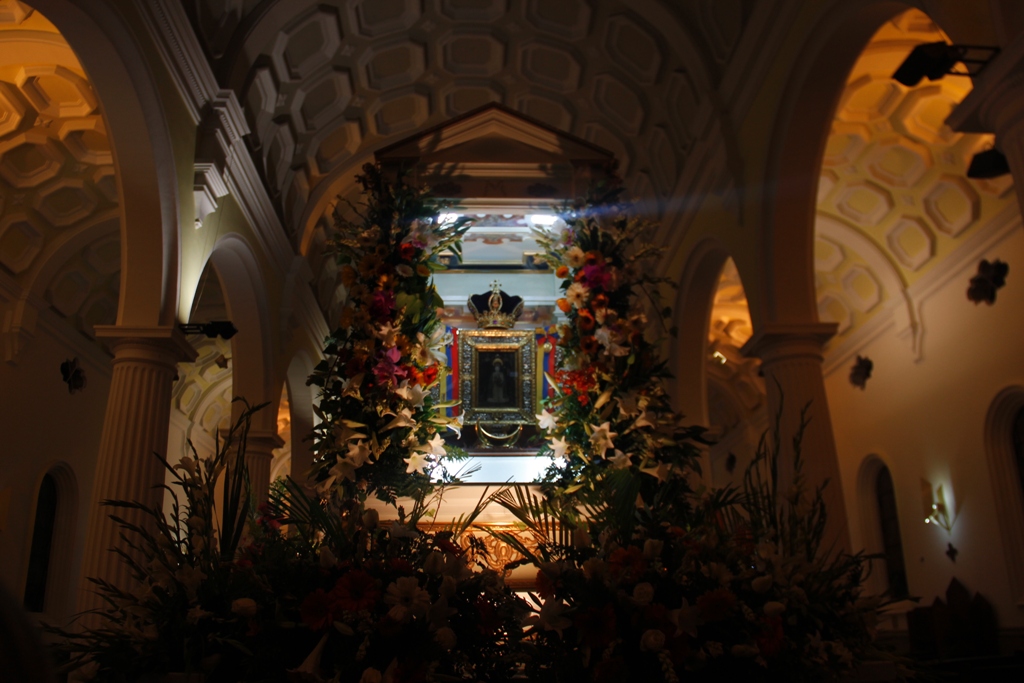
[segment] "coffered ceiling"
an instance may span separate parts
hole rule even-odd
[[[359,165],[385,144],[490,102],[497,102],[613,151],[635,196],[664,198],[673,191],[684,159],[699,131],[703,100],[738,42],[750,4],[740,0],[688,3],[559,0],[433,0],[229,1],[185,0],[187,8],[223,85],[237,90],[253,131],[253,150],[264,170],[267,185],[292,231],[314,223],[325,209],[316,201],[326,195],[345,194]]]
[[[93,325],[113,323],[117,312],[120,263],[119,208],[113,160],[99,103],[91,85],[70,47],[49,20],[22,3],[7,1],[0,6],[0,252],[0,274],[14,279],[20,296],[28,306],[52,308],[85,335],[93,336]],[[24,316],[24,304],[15,311],[15,317]],[[31,323],[20,319],[11,324]]]

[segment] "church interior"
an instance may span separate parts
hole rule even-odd
[[[789,441],[807,408],[802,447],[806,474],[826,487],[832,536],[840,548],[874,553],[871,589],[898,599],[881,628],[906,638],[909,611],[943,596],[954,578],[993,605],[1004,652],[1024,642],[1024,287],[1024,229],[1013,179],[1024,176],[1024,8],[1017,0],[632,0],[0,0],[0,435],[0,584],[36,620],[60,624],[91,604],[85,577],[126,578],[110,548],[119,537],[98,502],[116,497],[161,505],[166,474],[153,451],[176,463],[192,447],[207,454],[241,407],[232,398],[270,404],[256,415],[246,457],[254,488],[309,472],[316,391],[306,384],[347,295],[336,264],[325,252],[335,220],[360,202],[355,176],[366,162],[405,168],[473,221],[460,258],[435,277],[450,330],[476,328],[466,300],[497,282],[524,301],[515,329],[544,337],[559,320],[554,276],[541,259],[530,228],[556,220],[560,206],[584,192],[593,167],[615,165],[637,213],[658,224],[659,274],[670,280],[673,336],[662,341],[674,378],[668,388],[678,410],[714,437],[701,463],[706,486],[738,482],[763,433],[777,424]],[[908,86],[892,77],[915,46],[938,42],[984,48],[985,58]],[[539,469],[525,439],[513,449],[483,444],[473,452],[482,469],[468,484],[532,481]],[[1009,167],[967,174],[973,161],[993,156]],[[206,334],[205,324],[228,319],[236,334]],[[503,385],[487,400],[506,401]],[[542,377],[525,393],[541,395]]]

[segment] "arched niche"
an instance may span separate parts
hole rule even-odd
[[[860,519],[860,531],[863,550],[869,554],[883,556],[873,561],[867,587],[872,594],[880,595],[888,591],[896,599],[905,598],[907,593],[907,579],[904,552],[901,544],[896,554],[894,546],[902,541],[902,532],[896,512],[899,502],[896,498],[896,475],[887,460],[880,455],[872,453],[865,457],[859,468],[857,476],[857,512]],[[892,500],[886,499],[886,492],[879,491],[887,486]]]
[[[1020,429],[1024,413],[1024,386],[1015,385],[1004,388],[994,399],[987,412],[984,431],[985,439],[985,456],[992,485],[992,494],[997,515],[997,522],[1013,599],[1018,607],[1024,607],[1024,487],[1018,457],[1014,436],[1015,430]]]
[[[22,586],[25,590],[26,608],[43,616],[45,620],[61,623],[70,616],[70,593],[75,576],[72,570],[74,563],[76,530],[79,502],[79,490],[77,478],[71,466],[64,461],[55,461],[43,470],[34,483],[31,516],[33,529],[26,539],[28,544],[23,555],[25,559]],[[53,517],[46,561],[44,577],[30,577],[33,568],[32,551],[37,543],[45,544],[46,539],[35,539],[36,534],[40,529],[36,523],[40,514],[40,495],[45,482],[52,486],[52,511]],[[33,578],[42,582],[41,604],[28,604],[28,582]]]

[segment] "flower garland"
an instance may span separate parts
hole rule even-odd
[[[322,389],[318,412],[321,422],[314,430],[313,445],[318,490],[323,493],[338,488],[344,496],[365,498],[371,494],[391,503],[400,495],[426,495],[432,474],[447,451],[439,429],[460,429],[461,418],[447,418],[431,392],[443,372],[445,333],[435,310],[443,304],[432,283],[431,274],[442,267],[438,257],[442,251],[459,249],[459,240],[469,226],[465,219],[443,221],[446,204],[433,200],[426,191],[386,177],[379,167],[367,163],[358,179],[366,196],[357,221],[341,220],[329,248],[336,258],[347,295],[336,330],[327,341],[324,361],[318,364],[308,381]]]
[[[658,288],[668,280],[651,275],[662,250],[645,241],[655,226],[632,215],[629,205],[618,200],[619,189],[614,188],[575,206],[556,227],[535,230],[565,294],[556,303],[568,320],[560,328],[558,369],[552,381],[559,393],[546,401],[538,420],[548,439],[540,451],[555,459],[547,474],[547,491],[553,495],[576,495],[599,500],[608,493],[608,486],[633,489],[649,504],[661,484],[684,477],[696,464],[699,429],[682,427],[680,416],[673,411],[661,382],[669,375],[655,348],[658,340],[649,339],[648,308],[667,318],[669,313],[658,306]]]

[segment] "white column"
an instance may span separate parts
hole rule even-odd
[[[810,492],[824,481],[830,481],[824,492],[828,516],[825,547],[834,542],[837,548],[850,550],[851,546],[837,454],[822,373],[823,345],[835,334],[836,326],[833,322],[807,324],[769,324],[751,338],[743,348],[744,354],[760,357],[768,399],[769,423],[771,429],[778,414],[781,441],[780,474],[780,491],[785,492],[792,486],[793,441],[798,432],[803,408],[807,407],[808,423],[802,435],[800,451],[803,464],[802,471]]]
[[[249,474],[251,489],[257,504],[266,501],[269,491],[271,467],[273,458],[273,450],[281,447],[284,443],[283,439],[274,431],[262,431],[251,429],[248,435],[246,443],[245,461]]]
[[[195,352],[177,327],[133,328],[96,326],[97,337],[109,339],[114,354],[112,379],[97,462],[83,563],[83,578],[78,610],[96,608],[104,603],[93,593],[95,586],[84,577],[101,578],[123,588],[131,583],[130,571],[109,548],[122,545],[119,537],[120,527],[108,517],[112,510],[99,506],[102,500],[134,500],[158,509],[162,508],[163,491],[157,487],[164,483],[164,466],[153,454],[166,455],[172,386],[175,378],[177,362],[194,360]],[[133,523],[145,523],[145,517],[136,511],[120,509],[115,513]]]

